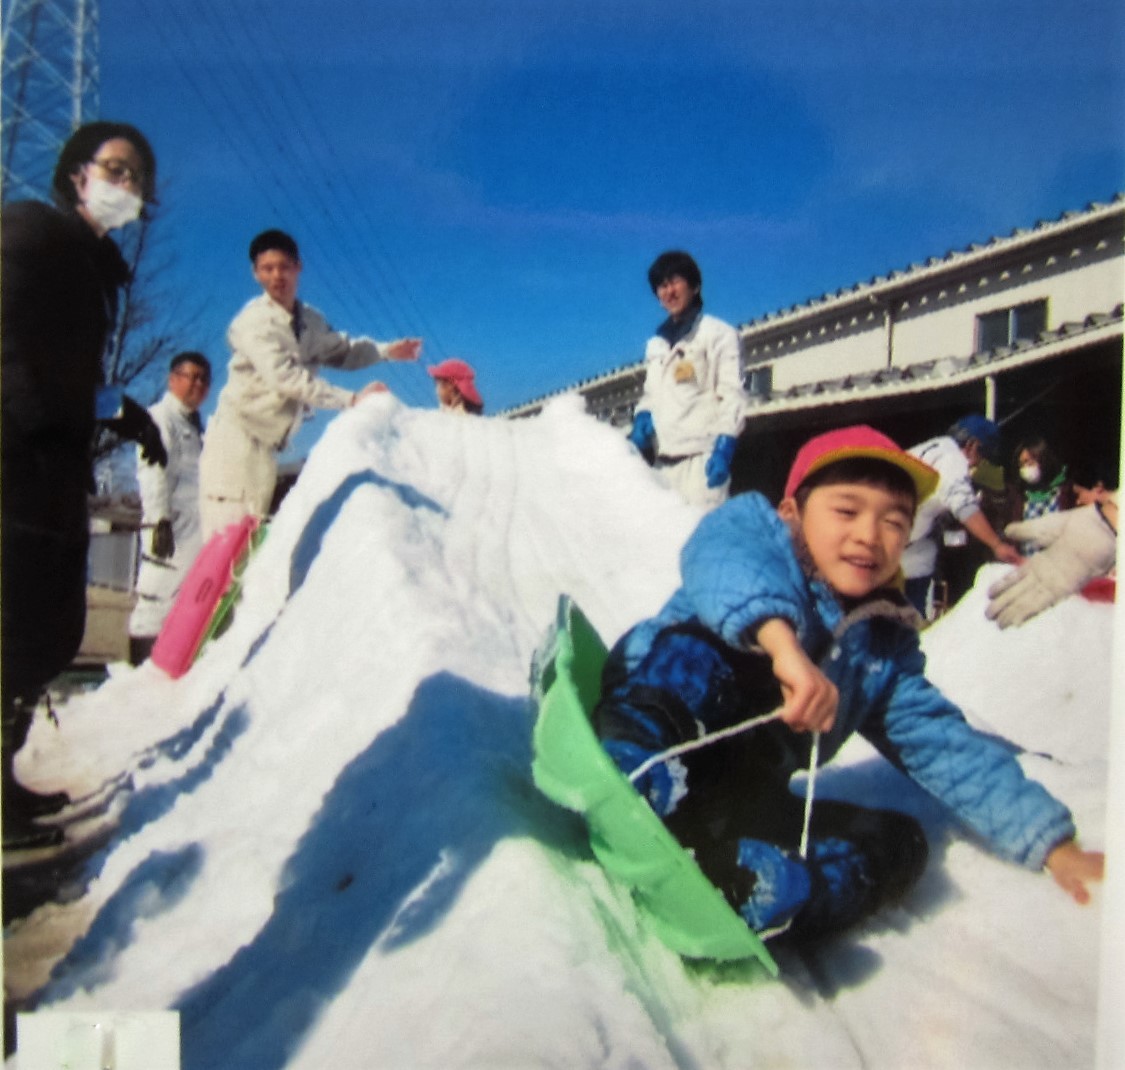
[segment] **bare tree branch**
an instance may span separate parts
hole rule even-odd
[[[176,256],[167,251],[163,228],[151,229],[158,221],[159,209],[148,208],[139,224],[127,228],[120,240],[121,251],[130,269],[130,277],[120,292],[117,318],[103,362],[105,383],[125,388],[139,403],[148,404],[159,396],[171,357],[182,350],[199,348],[193,341],[202,309],[188,306],[182,291],[169,285]],[[98,436],[94,451],[95,461],[100,461],[122,445],[115,435],[103,433]]]

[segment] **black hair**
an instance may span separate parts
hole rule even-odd
[[[1117,488],[1119,478],[1116,465],[1110,463],[1103,458],[1081,460],[1069,466],[1068,473],[1072,484],[1087,490],[1095,489],[1099,483],[1107,490],[1113,490]]]
[[[694,290],[700,291],[702,284],[701,272],[696,262],[688,253],[677,250],[670,250],[659,255],[648,270],[648,280],[654,295],[662,282],[676,276],[682,277]]]
[[[260,233],[253,238],[249,246],[249,257],[251,262],[255,263],[259,255],[268,251],[280,251],[291,257],[294,261],[301,262],[297,242],[287,233],[278,229],[269,229]]]
[[[192,363],[204,369],[210,378],[212,372],[212,368],[210,362],[207,357],[200,353],[195,351],[184,351],[175,355],[171,360],[169,368],[169,372],[174,372],[182,365],[186,363]]]
[[[900,467],[882,459],[862,456],[845,458],[828,464],[814,472],[801,483],[794,495],[799,509],[803,511],[811,492],[818,487],[846,483],[858,483],[880,488],[889,492],[908,496],[914,509],[917,504],[917,488],[911,476]]]
[[[434,381],[448,384],[455,391],[464,411],[471,415],[483,415],[484,410],[484,406],[483,402],[478,403],[472,401],[467,398],[458,385],[455,379],[445,376],[436,376]]]
[[[1012,455],[1012,472],[1022,483],[1023,481],[1019,474],[1021,453],[1027,451],[1039,465],[1041,472],[1041,484],[1048,487],[1063,470],[1063,463],[1042,436],[1030,436],[1019,442]]]
[[[156,164],[155,155],[148,140],[137,128],[129,124],[106,121],[95,121],[79,127],[70,135],[60,152],[52,178],[52,193],[57,204],[64,209],[73,208],[78,202],[78,194],[71,177],[85,164],[91,162],[98,149],[108,141],[120,138],[130,142],[142,159],[141,196],[145,202],[155,203]]]

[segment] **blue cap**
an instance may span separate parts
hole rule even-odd
[[[1001,445],[1001,431],[997,424],[976,413],[970,413],[956,421],[951,427],[949,433],[959,444],[963,444],[971,438],[978,440],[982,452],[987,459],[994,462],[999,460]]]

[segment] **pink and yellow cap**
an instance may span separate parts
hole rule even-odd
[[[935,491],[939,477],[937,471],[900,447],[890,438],[867,425],[852,425],[817,436],[805,443],[797,453],[786,482],[784,494],[786,498],[792,497],[807,478],[828,465],[849,458],[873,458],[891,464],[905,472],[913,481],[919,503]]]

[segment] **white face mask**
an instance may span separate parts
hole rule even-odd
[[[84,205],[91,218],[100,226],[106,230],[121,227],[139,218],[143,205],[142,198],[124,187],[116,185],[99,178],[87,177],[84,192]]]
[[[1041,477],[1041,470],[1038,464],[1030,463],[1020,467],[1019,472],[1020,478],[1029,485],[1033,485],[1039,482]]]

